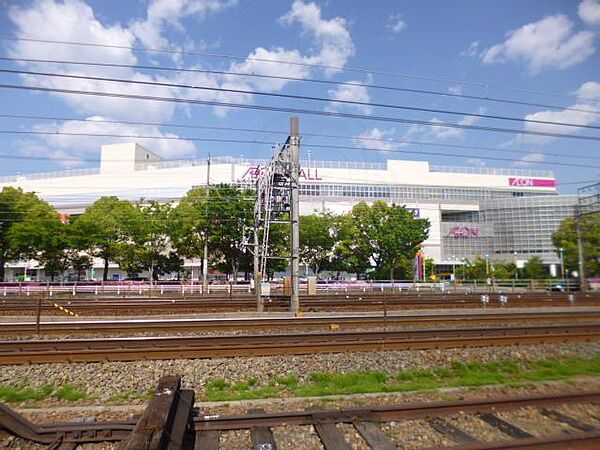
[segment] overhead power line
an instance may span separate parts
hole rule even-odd
[[[102,123],[121,124],[141,126],[156,126],[178,128],[252,133],[288,135],[289,131],[232,127],[226,127],[203,125],[186,124],[167,122],[149,122],[103,119],[89,119],[76,117],[9,114],[0,113],[0,118],[36,120],[71,121],[89,123]],[[302,138],[311,137],[330,138],[357,141],[380,142],[388,144],[404,144],[430,146],[448,148],[456,148],[479,151],[486,150],[502,153],[507,153],[522,154],[524,150],[515,150],[498,148],[486,146],[477,146],[401,139],[392,139],[369,137],[357,135],[352,136],[332,134],[310,133],[302,133]],[[576,159],[582,159],[589,160],[600,159],[600,157],[579,155],[577,152],[561,153],[551,152],[546,151],[545,155]],[[96,159],[92,162],[100,161]]]
[[[570,107],[542,103],[530,102],[486,96],[472,95],[420,89],[398,87],[394,86],[360,82],[349,82],[312,78],[304,78],[275,75],[237,72],[221,70],[183,68],[135,64],[126,64],[91,62],[26,58],[0,57],[0,60],[18,62],[71,65],[96,67],[127,68],[142,70],[165,71],[219,75],[246,77],[321,84],[340,86],[356,87],[410,93],[421,94],[490,102],[503,103],[524,106],[529,106],[595,114],[600,114],[600,110]]]
[[[149,139],[181,141],[219,142],[224,143],[249,144],[272,145],[272,142],[268,141],[233,139],[209,138],[186,137],[145,135],[121,135],[105,133],[81,133],[38,131],[0,130],[0,134],[21,134],[44,135],[82,136],[95,137],[109,137],[113,138],[117,137],[139,139]],[[341,146],[320,144],[311,144],[310,147],[319,148],[341,149],[350,150],[373,151],[379,152],[424,155],[433,156],[477,158],[485,160],[489,160],[515,162],[516,159],[475,155],[424,151],[418,151],[391,149],[382,150],[381,148],[366,147]],[[590,168],[600,168],[600,165],[580,164],[560,162],[542,161],[535,163],[549,165],[560,166]]]
[[[395,117],[328,111],[267,105],[260,105],[185,98],[155,96],[110,92],[90,91],[70,89],[62,89],[27,85],[5,84],[0,84],[0,88],[60,93],[64,94],[83,95],[140,100],[170,102],[201,105],[218,106],[233,108],[280,112],[295,114],[301,114],[365,120],[384,122],[404,123],[446,128],[453,128],[516,134],[522,134],[583,140],[599,141],[600,137],[584,135],[572,135],[526,130],[520,130],[485,126],[447,123],[412,119],[404,119]]]
[[[133,80],[129,79],[58,73],[43,72],[26,70],[0,69],[0,73],[9,73],[61,78],[131,84],[149,86],[156,86],[170,88],[185,89],[253,95],[282,99],[303,100],[331,103],[361,107],[373,107],[450,115],[481,118],[545,125],[591,129],[600,129],[600,126],[532,119],[528,119],[506,116],[439,109],[383,103],[348,100],[333,99],[325,97],[268,92],[253,90],[184,84],[153,81]]]
[[[60,40],[41,39],[9,36],[0,36],[2,40],[49,44],[67,45],[104,48],[113,48],[149,52],[195,56],[243,61],[253,61],[324,69],[365,74],[383,75],[423,81],[431,81],[466,86],[478,87],[486,90],[493,89],[522,93],[572,99],[576,98],[594,101],[598,99],[583,98],[571,95],[506,86],[497,85],[486,83],[452,79],[445,77],[435,77],[411,74],[395,71],[372,69],[348,66],[337,66],[305,62],[243,56],[221,53],[177,50],[165,48],[153,48],[138,46],[128,46]]]

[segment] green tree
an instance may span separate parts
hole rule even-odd
[[[383,201],[375,201],[371,207],[363,202],[355,205],[352,211],[352,215],[357,231],[357,241],[364,253],[369,252],[369,259],[374,262],[375,270],[379,271],[385,267],[389,270],[389,278],[393,280],[396,267],[404,260],[414,258],[419,246],[428,236],[430,224],[428,220],[415,218],[414,211],[406,209],[403,205],[389,204]]]
[[[33,203],[23,214],[20,221],[14,224],[9,231],[8,238],[15,255],[21,258],[34,259],[50,273],[52,278],[60,274],[70,266],[68,225],[61,222],[60,216],[51,205],[42,201]]]
[[[465,260],[464,271],[464,275],[465,279],[478,280],[484,280],[492,274],[488,272],[488,266],[491,271],[491,266],[483,257],[477,256],[473,261]]]
[[[81,254],[81,253],[77,251],[73,251],[69,259],[74,272],[77,276],[77,280],[79,281],[84,272],[88,269],[92,267],[93,263],[93,259],[89,256],[85,254]]]
[[[334,217],[330,214],[317,215],[317,213],[300,217],[299,227],[300,233],[300,245],[299,249],[300,259],[306,263],[313,271],[317,276],[322,266],[331,260],[332,255],[335,243]]]
[[[514,278],[517,268],[514,262],[498,262],[493,264],[493,277],[496,279],[503,279],[505,280]]]
[[[523,272],[524,278],[531,279],[541,279],[546,278],[547,274],[546,270],[541,259],[537,256],[533,256],[526,261],[523,268]]]
[[[600,276],[600,214],[591,214],[581,217],[580,227],[586,276]],[[560,254],[559,248],[563,248],[563,257],[566,271],[569,273],[578,269],[578,253],[575,217],[569,217],[563,220],[558,230],[552,234],[552,239],[558,255]]]
[[[129,202],[113,196],[101,198],[88,207],[82,215],[73,220],[72,240],[74,247],[85,251],[91,256],[101,258],[104,263],[103,280],[108,280],[108,272],[109,262],[118,256],[122,245],[129,241],[133,227],[137,226],[138,210]]]
[[[159,274],[165,271],[165,265],[169,263],[169,254],[171,249],[169,237],[171,204],[154,201],[145,202],[141,201],[135,209],[135,213],[130,216],[127,228],[129,239],[119,243],[115,258],[119,265],[129,273],[139,272],[144,270],[148,271],[150,280],[157,280]]]
[[[331,261],[327,265],[327,269],[338,273],[344,271],[357,274],[363,273],[371,267],[370,258],[370,249],[358,240],[359,230],[352,213],[348,213],[335,217],[333,224],[333,232],[335,244]]]
[[[208,233],[209,223],[207,189],[200,187],[189,190],[172,211],[170,215],[170,230],[169,232],[172,244],[179,256],[187,258],[203,258],[204,240]]]
[[[0,192],[0,281],[4,281],[6,263],[17,259],[21,257],[22,246],[18,248],[14,246],[9,237],[11,229],[17,224],[23,221],[25,216],[30,209],[37,205],[46,203],[31,192],[24,192],[21,188],[5,187]]]
[[[233,275],[235,281],[241,268],[249,264],[252,256],[247,247],[249,243],[247,239],[254,222],[254,191],[249,189],[242,189],[232,186],[223,184],[215,187],[211,187],[208,201],[207,216],[209,220],[209,243],[211,250],[215,252],[217,267],[224,273]]]

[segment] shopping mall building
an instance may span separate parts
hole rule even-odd
[[[440,267],[461,264],[464,259],[488,255],[489,259],[516,261],[519,265],[532,256],[539,256],[554,274],[560,261],[551,241],[551,236],[564,218],[573,214],[577,197],[558,195],[553,172],[482,167],[450,167],[433,165],[423,161],[389,160],[385,163],[311,160],[301,163],[301,214],[329,211],[338,214],[348,211],[358,202],[381,200],[402,204],[414,210],[418,216],[429,220],[431,224],[429,237],[424,244],[424,254]],[[33,191],[56,207],[58,211],[70,215],[79,214],[99,197],[111,195],[134,201],[142,198],[176,202],[192,187],[207,184],[207,163],[206,159],[166,161],[137,143],[102,146],[100,168],[0,177],[0,189],[5,186],[18,186],[27,191]],[[210,160],[210,183],[254,183],[265,161],[219,157]],[[8,270],[8,278],[23,267],[16,265]],[[119,271],[115,265],[110,271]]]

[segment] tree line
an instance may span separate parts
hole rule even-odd
[[[142,200],[134,203],[111,196],[99,198],[81,214],[65,220],[51,205],[34,194],[17,188],[8,187],[0,191],[0,280],[4,279],[5,264],[13,261],[35,259],[53,281],[71,267],[77,275],[85,272],[96,258],[103,260],[103,279],[107,280],[109,264],[113,262],[129,274],[147,271],[151,280],[173,272],[182,273],[185,258],[203,258],[204,242],[208,244],[210,266],[235,279],[242,273],[247,279],[253,270],[252,250],[247,239],[253,227],[254,191],[227,185],[193,188],[176,204]],[[414,217],[414,212],[401,206],[379,201],[370,206],[365,203],[357,204],[349,214],[337,216],[328,213],[305,215],[300,218],[300,259],[315,275],[324,270],[338,272],[369,273],[375,277],[412,277],[412,261],[419,246],[428,237],[429,221]],[[284,224],[273,224],[270,229],[270,251],[282,255],[289,254],[289,228]],[[286,260],[272,259],[267,266],[268,276],[287,269]]]
[[[205,240],[208,244],[210,266],[235,279],[241,274],[248,279],[253,269],[252,252],[248,240],[253,226],[254,190],[228,185],[192,188],[177,204],[142,200],[134,203],[114,197],[102,197],[87,208],[81,215],[70,217],[67,222],[51,205],[34,194],[9,186],[0,191],[0,280],[4,279],[5,264],[13,261],[35,259],[53,280],[71,267],[76,274],[81,274],[91,267],[94,258],[102,259],[104,265],[103,278],[107,279],[109,263],[113,262],[129,274],[147,271],[153,280],[170,273],[183,273],[184,259],[202,258]],[[314,275],[326,271],[334,273],[349,272],[375,279],[412,279],[414,257],[422,242],[428,238],[430,225],[427,220],[415,217],[415,212],[400,205],[377,201],[370,205],[361,202],[346,214],[308,214],[300,217],[300,260]],[[465,279],[484,279],[490,276],[498,279],[546,277],[546,271],[540,258],[529,259],[519,275],[515,263],[488,261],[479,257],[456,268],[455,277]],[[600,215],[584,217],[580,225],[584,244],[585,263],[588,277],[600,275]],[[566,269],[570,272],[577,269],[577,246],[573,218],[567,218],[553,236],[554,246],[562,248]],[[289,227],[284,224],[273,224],[270,229],[270,247],[272,254],[289,255]],[[287,261],[273,258],[267,265],[267,278],[287,269]],[[433,264],[429,259],[426,274],[433,274]]]

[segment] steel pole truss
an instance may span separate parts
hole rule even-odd
[[[299,206],[300,138],[298,132],[298,117],[291,117],[290,134],[283,145],[277,147],[271,160],[260,172],[257,180],[256,191],[254,239],[255,255],[255,284],[257,296],[257,310],[263,311],[262,295],[260,283],[267,273],[267,264],[270,259],[286,259],[290,261],[291,282],[290,287],[290,307],[292,312],[299,313]],[[285,223],[290,225],[290,249],[284,254],[277,254],[278,249],[272,248],[270,228],[272,223]]]

